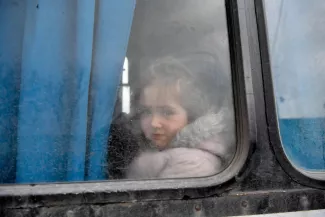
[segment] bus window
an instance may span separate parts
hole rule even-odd
[[[203,2],[195,0],[138,0],[112,2],[108,1],[72,2],[46,2],[35,5],[30,2],[10,1],[0,4],[0,142],[2,150],[0,154],[0,183],[26,183],[86,181],[120,179],[152,179],[209,177],[222,173],[232,162],[237,151],[234,108],[225,0],[207,0]]]
[[[138,1],[134,16],[127,55],[128,63],[128,86],[122,80],[121,89],[121,104],[125,103],[125,94],[130,94],[130,112],[123,111],[123,104],[119,109],[115,109],[114,118],[108,157],[109,176],[112,180],[121,178],[136,179],[201,177],[214,175],[224,170],[233,158],[236,148],[235,127],[233,109],[228,37],[225,6],[225,2],[208,0],[203,4],[199,2],[186,0],[170,1],[153,0],[155,1]]]
[[[324,180],[325,162],[325,79],[325,67],[324,63],[325,55],[325,41],[324,43],[325,32],[324,28],[325,18],[323,15],[325,11],[325,3],[321,0],[310,1],[298,0],[276,0],[272,1],[264,1],[266,18],[268,29],[269,48],[273,81],[276,103],[279,130],[283,147],[285,154],[295,168],[300,172],[312,178]]]

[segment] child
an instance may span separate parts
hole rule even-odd
[[[210,176],[220,172],[231,162],[235,149],[234,131],[229,134],[230,130],[225,121],[228,117],[227,110],[220,108],[223,103],[223,93],[217,92],[227,90],[220,88],[225,81],[221,79],[216,79],[212,76],[223,77],[217,74],[215,60],[207,54],[200,54],[178,59],[167,57],[158,60],[153,64],[142,78],[139,103],[139,118],[141,133],[144,138],[139,153],[128,167],[127,178],[134,179],[165,178],[177,178]],[[189,66],[193,69],[199,65],[199,69],[191,71]],[[192,64],[200,59],[200,64]]]

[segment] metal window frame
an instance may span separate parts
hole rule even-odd
[[[297,167],[288,158],[283,148],[280,135],[275,96],[273,85],[272,70],[270,62],[270,58],[268,40],[266,19],[265,8],[264,0],[255,0],[257,25],[259,42],[260,49],[261,55],[261,63],[263,80],[265,104],[265,110],[267,118],[268,129],[269,137],[271,143],[272,149],[279,163],[285,172],[294,180],[299,183],[304,185],[321,189],[325,189],[325,185],[324,174],[316,173],[307,171]]]
[[[99,181],[67,183],[10,184],[0,185],[0,197],[23,197],[38,196],[42,197],[75,194],[100,194],[130,192],[137,192],[193,189],[215,187],[222,185],[231,180],[240,179],[246,168],[245,167],[249,155],[251,154],[256,142],[255,115],[255,107],[252,89],[251,70],[251,66],[244,66],[244,62],[250,62],[249,42],[242,37],[241,33],[243,28],[246,28],[246,13],[239,13],[239,11],[244,12],[249,6],[249,12],[251,16],[255,17],[254,10],[254,4],[249,0],[250,4],[246,5],[246,1],[238,0],[224,0],[226,9],[230,54],[234,105],[236,124],[237,146],[236,152],[233,160],[227,168],[220,173],[210,177],[171,179],[149,180],[127,180]]]

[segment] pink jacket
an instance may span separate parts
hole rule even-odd
[[[132,179],[144,179],[167,178],[178,178],[199,177],[210,176],[221,172],[230,162],[235,152],[235,135],[233,127],[228,127],[234,125],[225,123],[226,116],[224,110],[216,114],[213,113],[202,116],[192,123],[183,128],[174,139],[171,143],[168,149],[161,151],[147,149],[149,150],[140,151],[136,158],[130,163],[127,173],[127,178]]]

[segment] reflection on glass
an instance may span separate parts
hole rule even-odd
[[[294,166],[305,171],[325,171],[325,99],[325,72],[324,74],[325,67],[324,63],[325,55],[325,31],[324,27],[325,19],[323,15],[325,11],[325,2],[321,0],[310,1],[298,0],[275,0],[271,1],[265,1],[265,6],[268,29],[269,44],[272,67],[272,73],[276,97],[280,131],[283,147],[287,156]]]

